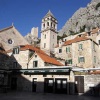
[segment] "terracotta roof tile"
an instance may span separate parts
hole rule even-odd
[[[73,43],[79,42],[82,41],[89,40],[89,38],[88,38],[83,35],[82,37],[77,36],[77,37],[71,40],[66,41],[63,45],[63,46],[70,45]]]
[[[43,61],[48,63],[60,66],[63,66],[63,64],[62,64],[58,61],[56,59],[52,58],[49,56],[45,54],[45,56],[43,53],[37,52],[37,53],[41,58]]]
[[[26,50],[30,50],[34,51],[40,56],[43,61],[48,63],[60,66],[63,66],[63,64],[62,64],[58,61],[56,59],[52,58],[49,56],[44,52],[38,48],[36,47],[31,46],[33,45],[21,45],[20,48],[21,51]],[[9,52],[13,51],[11,50],[7,51]]]
[[[100,74],[100,70],[96,71],[90,72],[90,74]]]

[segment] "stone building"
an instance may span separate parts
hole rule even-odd
[[[0,63],[0,80],[5,78],[5,81],[0,81],[3,85],[3,89],[8,89],[8,87],[12,90],[27,91],[36,92],[49,93],[53,93],[74,94],[91,94],[91,93],[95,94],[100,95],[100,72],[96,74],[95,73],[100,69],[99,65],[100,59],[98,55],[99,55],[100,44],[100,40],[99,29],[95,29],[90,32],[87,32],[81,33],[77,35],[65,38],[63,41],[61,39],[57,45],[57,21],[51,12],[49,11],[46,15],[42,20],[41,35],[41,48],[35,47],[31,45],[29,45],[14,27],[14,26],[4,29],[0,31],[0,32],[4,34],[0,34],[1,43],[3,44],[7,52],[7,54],[1,44],[0,49],[0,56],[1,62],[3,59],[3,63],[4,64]],[[65,60],[66,61],[65,66],[54,58],[60,58]],[[49,54],[51,53],[55,54],[55,57]],[[36,30],[34,29],[33,28],[32,32]],[[4,36],[5,34],[6,38],[5,40]],[[95,92],[98,91],[98,94]]]
[[[10,27],[5,28],[1,30],[0,31],[0,44],[1,42],[5,50],[8,50],[14,47],[15,46],[20,45],[24,45],[29,44],[18,31],[14,26],[10,26]]]
[[[9,69],[9,66],[7,66],[7,63],[6,63],[9,58],[8,54],[6,52],[3,47],[1,43],[0,44],[0,91],[2,91],[4,85],[7,85],[7,79],[8,75],[7,75],[5,70]]]
[[[67,40],[63,42],[64,41],[60,40],[58,45],[55,48],[55,55],[57,58],[61,58],[65,60],[66,60],[68,66],[69,65],[76,66],[86,68],[90,67],[91,68],[95,67],[99,67],[100,59],[98,55],[99,55],[99,40],[100,42],[99,37],[99,29],[95,29],[91,32],[85,33],[87,32],[85,32],[81,34],[75,35],[75,37],[73,39]],[[89,63],[88,60],[88,59],[90,59]]]
[[[60,62],[53,58],[49,56],[43,51],[38,48],[34,47],[30,45],[23,45],[13,48],[13,50],[10,50],[7,52],[10,57],[10,60],[8,61],[12,61],[11,62],[9,66],[10,66],[11,74],[9,75],[10,79],[10,81],[9,85],[10,85],[12,90],[17,90],[39,92],[54,93],[52,92],[59,93],[65,93],[69,94],[69,86],[68,84],[70,81],[73,82],[73,79],[70,79],[70,66],[66,67],[62,66],[64,65],[60,63]],[[22,84],[24,81],[24,85]]]
[[[50,52],[54,52],[54,48],[57,44],[57,21],[53,14],[49,11],[44,17],[42,20],[41,29],[41,46],[40,44],[41,49],[45,51],[46,53],[50,55]]]

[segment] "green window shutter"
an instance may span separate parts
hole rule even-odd
[[[85,62],[85,58],[83,56],[83,62]]]
[[[71,60],[71,65],[72,63],[72,58]]]
[[[79,44],[79,49],[83,49],[83,44]]]
[[[80,57],[78,57],[78,61],[80,64]]]
[[[66,46],[66,52],[68,52],[68,48]]]
[[[94,56],[94,63],[96,63],[96,56]]]
[[[70,46],[69,48],[69,53],[70,51]]]

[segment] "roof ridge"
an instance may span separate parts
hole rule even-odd
[[[15,26],[10,26],[5,28],[4,28],[0,30],[0,32],[7,30],[14,27]]]
[[[48,13],[44,16],[44,18],[48,16],[51,16],[55,18],[51,11],[49,9]]]

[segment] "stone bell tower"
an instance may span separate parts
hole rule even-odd
[[[42,20],[41,27],[41,49],[45,51],[45,53],[49,54],[50,56],[50,52],[53,53],[54,52],[54,48],[57,44],[57,21],[53,14],[52,14],[50,10],[49,10],[47,14],[46,14]]]

